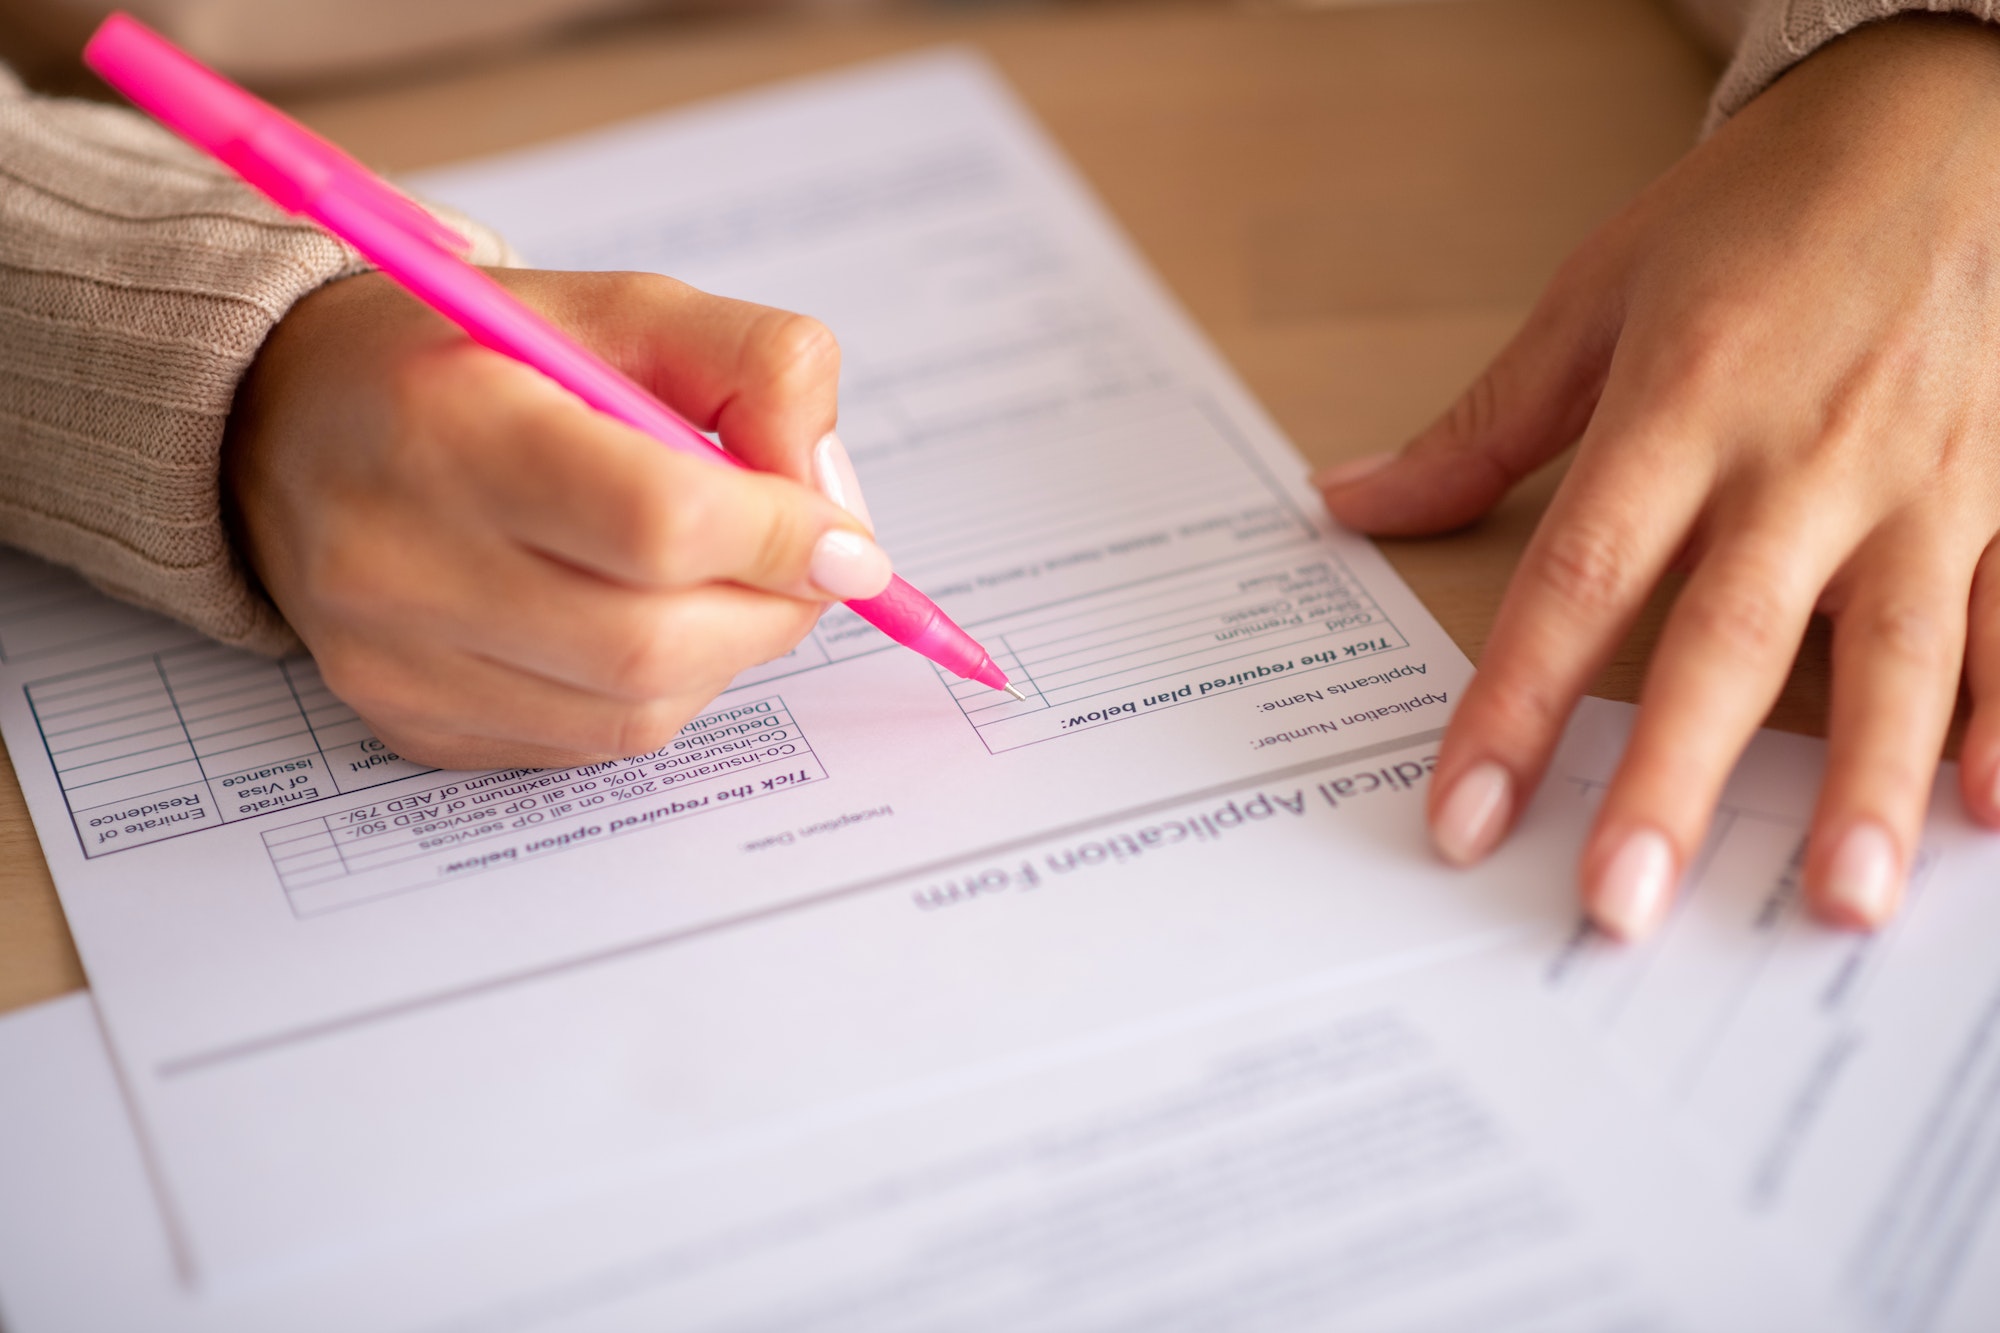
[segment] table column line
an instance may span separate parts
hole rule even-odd
[[[163,654],[156,652],[151,655],[151,659],[189,748],[190,756],[195,763],[209,797],[218,822],[229,822],[223,804],[216,795],[211,778],[182,711],[176,694],[164,667]]]
[[[341,864],[343,877],[350,876],[354,873],[354,869],[345,856],[345,850],[338,831],[334,828],[330,814],[317,817],[334,847]],[[288,902],[291,897],[291,889],[287,887],[286,891]]]
[[[299,713],[300,719],[321,760],[321,770],[335,795],[343,794],[318,738],[317,730],[291,676],[288,660],[282,659],[276,664]]]
[[[996,637],[1004,651],[1012,660],[1023,678],[1041,701],[1044,708],[1052,707],[1044,692],[1018,651],[1014,648],[1008,635],[1003,633]]]

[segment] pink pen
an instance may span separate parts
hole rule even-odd
[[[460,326],[475,342],[540,371],[594,408],[684,453],[739,467],[745,466],[633,381],[550,325],[465,259],[466,240],[343,152],[206,67],[127,14],[113,13],[85,46],[84,59],[105,81],[190,143],[217,158],[287,211],[309,217],[349,244],[417,298]],[[1024,699],[981,646],[925,595],[897,576],[881,595],[845,604],[885,634],[958,675]]]

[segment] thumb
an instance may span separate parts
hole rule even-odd
[[[1487,513],[1517,482],[1580,437],[1597,403],[1616,340],[1617,322],[1609,300],[1576,279],[1560,274],[1516,335],[1439,419],[1397,452],[1359,458],[1324,469],[1313,477],[1335,519],[1362,532],[1390,536],[1431,534],[1465,525]]]
[[[891,580],[891,561],[859,519],[810,486],[779,475],[717,464],[661,445],[635,429],[601,415],[538,375],[499,357],[452,357],[431,370],[426,386],[453,406],[442,429],[457,485],[498,528],[527,548],[620,584],[664,593],[719,582],[810,600],[855,600],[879,595]]]

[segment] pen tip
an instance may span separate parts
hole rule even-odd
[[[1013,684],[1009,683],[1002,686],[1002,691],[1017,701],[1027,702],[1027,696]]]

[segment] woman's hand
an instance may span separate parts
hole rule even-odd
[[[1806,60],[1685,158],[1571,257],[1518,335],[1448,414],[1395,457],[1345,464],[1318,479],[1337,518],[1374,534],[1425,534],[1473,521],[1524,475],[1582,435],[1576,459],[1515,574],[1479,668],[1442,745],[1429,807],[1435,843],[1455,863],[1477,862],[1503,837],[1544,771],[1565,720],[1670,565],[1689,569],[1643,685],[1641,715],[1583,854],[1585,905],[1602,927],[1630,939],[1654,926],[1704,836],[1723,781],[1782,686],[1815,608],[1835,622],[1829,764],[1807,844],[1806,891],[1828,920],[1863,929],[1886,921],[1898,904],[1964,667],[1975,707],[1961,766],[1965,802],[1981,821],[2000,825],[2000,241],[2000,32],[1964,22],[1901,18],[1862,29]]]
[[[223,473],[242,549],[276,603],[317,658],[326,680],[399,754],[444,767],[549,766],[648,752],[665,742],[740,670],[791,650],[830,600],[871,596],[887,585],[891,563],[872,539],[848,458],[833,434],[839,351],[825,327],[802,317],[707,295],[666,279],[637,275],[501,272],[494,276],[763,472],[743,472],[685,456],[594,412],[535,372],[478,347],[378,274],[345,279],[309,296],[280,323],[245,382],[232,417]]]

